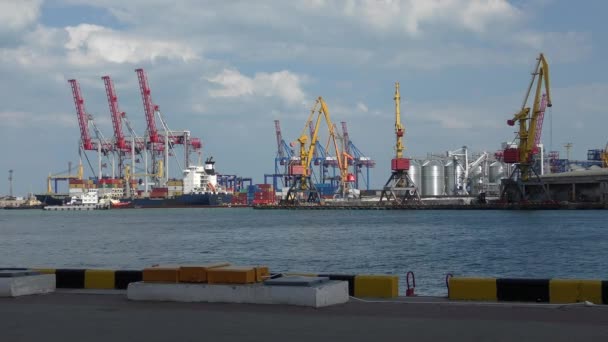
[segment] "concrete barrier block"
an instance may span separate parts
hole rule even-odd
[[[453,277],[449,279],[449,299],[463,300],[497,301],[497,290],[496,279],[492,278],[467,278]]]
[[[17,277],[4,278],[0,278],[0,297],[13,297],[36,294],[40,294],[54,292],[56,285],[56,279],[54,274],[41,274],[39,275],[33,275]]]
[[[226,262],[218,263],[199,265],[188,265],[180,266],[179,271],[179,282],[202,283],[207,282],[208,278],[208,270],[214,268],[229,266],[230,264]]]
[[[138,282],[129,284],[127,291],[127,298],[131,300],[190,302],[213,302],[259,304],[278,304],[319,307],[345,303],[349,300],[347,282],[339,281],[331,281],[311,287],[287,286],[269,286],[261,284],[232,285],[224,284],[195,284],[183,283],[171,284]]]
[[[598,280],[584,280],[562,279],[551,279],[549,286],[549,295],[551,303],[574,303],[588,301],[597,304],[602,304],[602,281]]]
[[[144,282],[153,282],[176,283],[179,281],[179,267],[152,267],[143,269],[143,274],[142,278]]]
[[[390,275],[356,275],[354,283],[354,289],[355,297],[366,298],[364,297],[373,298],[393,298],[398,296],[398,277]]]
[[[256,268],[248,266],[229,266],[227,267],[221,267],[217,268],[209,269],[207,273],[207,279],[210,284],[248,284],[256,282]]]

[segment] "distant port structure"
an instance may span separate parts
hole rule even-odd
[[[608,203],[608,147],[589,149],[586,160],[571,160],[569,153],[572,143],[565,143],[567,158],[561,157],[559,151],[546,149],[541,139],[545,113],[552,105],[548,59],[541,53],[537,57],[521,106],[506,124],[518,127],[514,137],[503,141],[497,149],[477,150],[469,146],[449,147],[444,151],[428,153],[424,156],[405,155],[407,115],[401,114],[399,82],[395,84],[395,144],[391,149],[391,177],[381,189],[373,189],[372,172],[378,167],[373,156],[364,153],[366,147],[355,144],[356,136],[351,137],[346,121],[333,121],[328,103],[319,95],[299,135],[294,139],[286,138],[279,120],[274,120],[273,131],[276,144],[271,172],[264,174],[264,184],[254,184],[253,177],[224,173],[217,170],[212,156],[202,159],[202,139],[192,136],[189,129],[171,129],[159,106],[152,100],[152,92],[146,72],[140,68],[135,70],[140,92],[146,130],[142,133],[136,132],[127,113],[120,109],[117,90],[109,75],[102,76],[113,130],[112,135],[105,136],[96,124],[95,117],[87,110],[83,92],[77,79],[68,80],[79,128],[79,160],[74,174],[71,162],[67,171],[49,174],[46,192],[35,196],[43,204],[60,205],[95,189],[99,198],[111,200],[118,207],[181,207],[275,205],[279,203],[294,205],[360,204],[385,206],[441,204],[528,203]],[[68,192],[61,192],[58,182],[68,182]],[[12,172],[9,177],[11,187],[8,199],[12,198]]]

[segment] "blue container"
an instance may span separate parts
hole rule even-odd
[[[602,150],[598,149],[591,149],[593,150],[588,150],[587,159],[587,160],[594,161],[599,161],[601,160],[601,156]]]

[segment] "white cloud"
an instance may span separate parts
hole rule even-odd
[[[44,124],[45,126],[64,127],[76,127],[76,114],[71,115],[64,113],[55,113],[51,114],[43,113],[36,113],[17,111],[2,111],[0,114],[0,121],[5,125],[9,127],[19,128],[30,127],[37,124]]]
[[[345,2],[314,1],[309,3],[307,7],[312,10],[321,11],[327,15],[339,16],[346,15],[356,22],[368,25],[374,29],[382,31],[397,31],[406,33],[414,36],[420,34],[424,25],[431,26],[440,26],[444,25],[456,27],[475,32],[484,32],[490,24],[497,25],[515,20],[520,16],[520,11],[506,0],[356,0],[350,0]]]
[[[144,37],[153,37],[167,41],[175,38],[204,47],[207,54],[230,54],[242,61],[299,61],[304,58],[309,64],[363,65],[367,67],[385,67],[387,58],[391,67],[402,66],[412,69],[439,69],[459,66],[502,65],[527,63],[521,56],[529,52],[531,47],[544,50],[554,60],[571,62],[589,54],[589,44],[575,32],[557,32],[549,33],[527,29],[532,13],[543,13],[537,8],[542,4],[513,3],[506,0],[347,0],[343,1],[309,0],[290,1],[264,0],[255,2],[238,0],[222,2],[186,0],[175,6],[166,6],[165,1],[135,0],[68,0],[72,3],[79,3],[103,8],[137,31],[138,41]],[[118,60],[129,59],[120,54]],[[530,45],[542,40],[542,45]],[[79,56],[79,60],[87,60],[86,56]]]
[[[40,14],[40,9],[42,0],[2,0],[0,3],[0,32],[9,32],[22,30],[37,20]]]
[[[271,97],[276,96],[280,98],[288,104],[302,104],[305,100],[305,94],[301,86],[303,81],[303,77],[286,70],[271,73],[261,72],[255,74],[253,78],[248,77],[242,74],[238,70],[232,69],[225,69],[215,76],[207,79],[208,81],[221,87],[220,89],[213,89],[208,91],[211,97],[225,97],[256,96]]]
[[[85,65],[98,63],[102,61],[117,63],[138,63],[144,61],[152,61],[159,58],[164,58],[188,61],[198,58],[193,49],[183,44],[175,42],[155,39],[147,37],[141,37],[122,32],[118,32],[101,26],[86,24],[81,24],[74,27],[66,27],[69,38],[65,45],[68,52],[68,57],[71,62],[77,65]]]
[[[360,102],[358,102],[357,105],[357,109],[362,112],[366,113],[368,112],[368,108],[364,103]]]

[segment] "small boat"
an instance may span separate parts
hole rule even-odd
[[[131,202],[123,202],[116,200],[112,200],[111,202],[110,200],[110,205],[111,209],[120,209],[133,208],[133,206]]]
[[[99,199],[97,189],[90,189],[84,193],[77,196],[72,197],[70,201],[64,205],[56,205],[46,206],[42,209],[49,211],[68,211],[99,210],[110,209],[110,202],[105,199]]]

